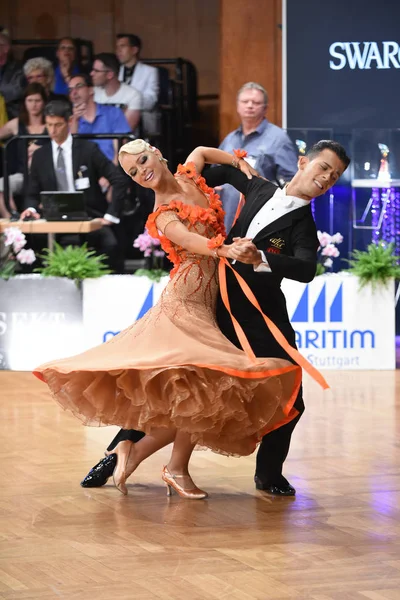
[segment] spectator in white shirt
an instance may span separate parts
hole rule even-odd
[[[116,54],[121,66],[120,65],[118,80],[123,82],[139,91],[142,95],[142,123],[145,134],[151,135],[157,133],[157,105],[159,94],[159,78],[157,69],[140,61],[140,55],[142,47],[141,39],[137,35],[121,33],[117,35],[116,46]]]
[[[99,104],[112,104],[123,109],[127,120],[132,131],[135,132],[140,122],[142,103],[141,93],[134,88],[118,80],[119,64],[115,55],[111,53],[101,53],[95,56],[91,75],[94,86],[94,101]]]

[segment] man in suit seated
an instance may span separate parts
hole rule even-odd
[[[99,230],[89,233],[85,236],[89,245],[99,252],[108,255],[108,266],[114,271],[121,272],[121,260],[119,256],[118,244],[113,226],[119,223],[128,181],[122,171],[106,158],[97,145],[89,141],[71,138],[70,127],[72,115],[71,106],[68,101],[54,100],[45,106],[45,120],[51,143],[40,148],[33,156],[25,205],[21,218],[31,217],[36,219],[40,217],[39,211],[40,191],[63,191],[70,192],[84,190],[86,210],[90,217],[102,219],[103,227]],[[104,175],[113,187],[112,202],[108,204],[98,182]]]
[[[156,109],[159,93],[159,78],[157,69],[140,61],[140,54],[142,46],[141,40],[137,35],[121,33],[117,35],[116,46],[116,55],[121,65],[118,77],[119,81],[129,85],[140,92],[142,96],[142,124],[144,135],[150,136],[157,133],[157,113]]]

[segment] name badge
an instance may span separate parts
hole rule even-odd
[[[257,161],[257,158],[252,156],[247,156],[243,158],[252,168],[256,168],[255,167]]]
[[[89,188],[90,186],[90,181],[88,177],[82,177],[75,180],[75,186],[76,190],[84,190]]]

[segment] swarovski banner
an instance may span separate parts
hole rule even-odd
[[[309,0],[303,3],[296,0],[283,0],[284,43],[283,54],[286,59],[286,79],[283,83],[287,107],[287,128],[331,127],[336,131],[349,131],[354,128],[394,128],[399,126],[398,98],[400,93],[400,31],[398,25],[400,21],[400,3],[393,0],[382,0],[376,3],[367,3],[363,0],[336,0],[330,11],[321,0]]]

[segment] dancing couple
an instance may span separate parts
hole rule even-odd
[[[310,205],[312,199],[325,193],[342,175],[350,161],[341,145],[330,140],[319,142],[300,158],[297,173],[283,190],[258,176],[238,153],[234,156],[217,149],[201,147],[195,149],[173,176],[159,150],[142,140],[134,140],[122,146],[118,157],[124,170],[137,184],[155,191],[154,212],[149,216],[147,227],[151,235],[158,238],[174,266],[170,279],[157,304],[138,321],[107,342],[77,356],[48,363],[36,369],[34,374],[47,383],[55,399],[62,407],[71,411],[87,425],[119,425],[122,429],[108,448],[107,457],[94,467],[82,483],[83,487],[99,487],[112,475],[116,486],[122,493],[127,494],[126,481],[142,461],[164,446],[173,443],[170,460],[161,473],[169,494],[174,489],[182,498],[203,499],[208,495],[196,486],[189,474],[189,461],[196,445],[230,456],[250,455],[258,446],[255,481],[257,488],[278,495],[294,495],[295,491],[282,474],[282,467],[288,452],[291,435],[304,409],[301,381],[303,367],[325,388],[323,377],[296,351],[294,331],[290,324],[280,283],[283,277],[308,282],[315,276],[318,239]],[[224,230],[224,214],[218,196],[212,187],[229,182],[244,195],[246,202],[229,235]],[[222,165],[208,170],[206,180],[201,174],[206,163]]]

